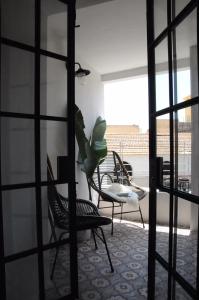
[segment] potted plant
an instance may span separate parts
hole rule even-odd
[[[92,177],[96,168],[103,162],[107,155],[107,144],[104,138],[105,133],[106,129],[106,121],[99,116],[96,120],[92,132],[91,137],[88,139],[86,136],[84,131],[85,127],[83,116],[80,109],[76,105],[75,124],[76,137],[79,148],[78,162],[81,166],[81,171],[85,172],[87,180]],[[90,189],[89,192],[90,194]],[[90,197],[91,199],[91,194]]]

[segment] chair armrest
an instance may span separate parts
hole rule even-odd
[[[132,181],[130,183],[133,189],[136,189],[134,190],[138,195],[138,199],[141,200],[147,195],[147,192],[145,191],[146,190],[137,185]]]

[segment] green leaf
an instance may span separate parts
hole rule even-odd
[[[84,131],[85,126],[84,124],[84,120],[81,112],[77,106],[75,117],[75,132],[77,141],[79,148],[80,155],[82,162],[87,156],[86,157],[86,152],[85,145],[88,141],[86,137]]]
[[[98,165],[102,163],[107,155],[107,148],[106,139],[105,141],[104,136],[106,129],[106,121],[104,120],[100,117],[98,117],[95,123],[91,137],[89,140],[86,137],[84,131],[85,126],[84,124],[84,120],[81,112],[79,108],[77,107],[76,106],[75,127],[76,133],[76,137],[79,148],[79,155],[80,153],[78,160],[82,165],[82,170],[86,173],[87,177],[88,178],[92,177],[95,170]]]
[[[106,129],[106,121],[104,120],[100,117],[98,117],[96,121],[94,126],[91,140],[91,144],[95,142],[96,141],[102,141],[104,138],[105,133]]]

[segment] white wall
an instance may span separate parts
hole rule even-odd
[[[85,131],[87,136],[89,137],[96,119],[99,115],[103,116],[104,112],[103,95],[103,85],[99,74],[82,60],[81,57],[76,57],[76,62],[80,63],[82,67],[90,70],[91,74],[83,79],[84,78],[76,78],[75,83],[76,103],[81,110],[84,118],[86,128]],[[53,59],[47,59],[47,77],[46,82],[43,83],[47,90],[47,113],[51,115],[63,116],[67,116],[67,70],[64,62],[59,62]],[[66,130],[59,124],[53,124],[50,122],[47,126],[47,152],[50,157],[53,167],[54,173],[57,173],[57,164],[56,159],[58,155],[67,155],[67,151]],[[62,13],[48,17],[48,26],[47,48],[53,51],[66,55],[67,52],[66,47],[66,40],[63,40],[63,35],[57,35],[58,29],[63,27],[63,23],[66,22],[66,15]],[[80,169],[78,165],[76,169],[77,177],[77,197],[88,199],[88,190],[85,175]],[[67,197],[67,191],[66,187],[62,187],[58,190]],[[78,148],[76,144],[76,154],[78,154]]]
[[[81,62],[82,67],[87,68],[91,70],[91,74],[86,78],[87,81],[85,85],[82,84],[81,79],[76,78],[76,102],[77,106],[81,109],[84,119],[85,125],[85,132],[87,137],[90,137],[93,127],[95,123],[96,119],[99,115],[103,117],[104,115],[104,102],[103,85],[101,81],[100,76],[97,72],[90,67],[83,63],[81,59],[77,59]],[[87,184],[85,174],[81,171],[79,166],[77,165],[76,171],[78,184],[77,187],[77,197],[82,198],[89,199],[88,187]],[[76,155],[78,152],[78,147],[76,147]]]

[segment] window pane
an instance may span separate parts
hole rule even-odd
[[[154,25],[155,37],[157,37],[167,26],[167,0],[154,0]]]
[[[193,298],[189,296],[185,290],[183,289],[181,285],[179,285],[176,281],[175,286],[176,286],[175,293],[175,299],[178,300],[192,300]]]
[[[178,135],[178,143],[175,144],[177,153],[178,153],[178,159],[176,162],[176,172],[178,172],[178,180],[176,181],[177,187],[180,190],[185,192],[189,192],[191,188],[191,141],[192,137],[191,118],[191,111],[192,109],[193,108],[189,107],[178,111],[177,115],[178,119],[177,125]]]
[[[162,171],[160,175],[159,182],[165,186],[168,187],[170,186],[170,127],[169,114],[166,114],[159,117],[158,116],[156,120],[157,136],[157,156],[160,157],[161,161],[161,167]]]
[[[37,262],[38,264],[38,259],[37,255],[33,255],[35,256],[30,256],[26,258],[20,259],[6,264],[6,282],[7,300],[17,300],[21,299],[32,300],[38,300],[39,298],[38,275],[38,269]]]
[[[155,77],[156,83],[156,110],[159,110],[165,108],[169,106],[169,83],[168,62],[168,46],[167,41],[165,38],[155,49],[155,53],[156,73],[156,79]]]
[[[174,103],[182,102],[194,97],[198,96],[198,85],[197,64],[198,66],[197,57],[197,17],[195,9],[182,23],[180,23],[176,29],[176,59],[177,57],[176,65],[177,69],[176,76],[176,83],[177,85],[175,90],[175,81],[174,84]]]
[[[175,125],[176,123],[176,135],[177,139],[175,143],[176,159],[175,166],[176,174],[176,178],[175,183],[177,188],[181,191],[194,194],[199,196],[199,184],[198,186],[199,171],[198,152],[199,146],[198,142],[199,130],[199,121],[198,123],[199,115],[199,109],[198,105],[193,105],[195,106],[185,108],[178,111],[176,114]]]
[[[41,0],[41,21],[42,19],[41,28],[41,48],[50,51],[67,56],[67,5],[61,1],[53,0]]]
[[[197,246],[198,230],[197,226],[198,214],[198,205],[194,204],[191,204],[191,202],[178,198],[177,202],[178,208],[177,234],[177,242],[176,265],[176,269],[179,274],[195,288],[196,288],[196,279],[197,257]]]
[[[156,279],[155,277],[156,282],[155,299],[156,300],[160,300],[167,299],[168,289],[168,273],[157,261],[156,264]]]
[[[57,167],[58,161],[57,163],[58,156],[67,156],[68,152],[67,147],[67,125],[65,122],[53,121],[41,121],[41,174],[42,180],[45,181],[47,180],[47,155],[49,156],[52,166],[54,175],[54,179],[58,179],[57,172]]]
[[[170,201],[168,193],[166,193],[158,191],[157,194],[157,212],[156,219],[157,217],[156,232],[156,251],[167,261],[168,261],[169,243],[169,213]]]
[[[41,55],[41,88],[40,92],[41,98],[40,105],[41,103],[41,114],[44,115],[54,116],[61,117],[67,117],[67,73],[66,66],[65,62],[50,58]]]
[[[15,184],[20,183],[35,182],[34,143],[34,120],[25,119],[11,118],[2,117],[1,122],[1,152],[2,170],[1,168],[2,176],[2,184]]]
[[[43,244],[48,244],[52,242],[54,242],[59,239],[60,230],[53,225],[55,220],[55,218],[59,220],[60,215],[58,211],[55,208],[57,204],[56,199],[56,192],[63,196],[63,197],[68,198],[68,184],[61,184],[53,186],[46,187],[42,187],[42,207],[43,229]],[[68,202],[67,198],[65,202],[64,199],[62,203],[66,209],[66,213],[65,217],[66,225],[68,221]]]
[[[34,54],[23,50],[12,47],[2,45],[1,56],[1,110],[5,111],[21,113],[27,113],[34,114]]]
[[[184,7],[192,0],[175,0],[175,13],[176,11],[175,15],[178,15],[176,14],[180,13],[181,10],[185,8]]]
[[[4,233],[4,237],[5,255],[9,255],[36,247],[37,246],[36,233],[36,207],[35,193],[34,189],[18,189],[20,190],[15,190],[3,192],[3,217]]]
[[[27,44],[34,45],[34,33],[35,5],[35,0],[19,0],[15,1],[11,0],[2,0],[1,3],[1,16],[2,20],[1,23],[2,27],[1,31],[3,37]]]
[[[56,299],[60,299],[60,297],[63,297],[70,294],[71,291],[70,286],[70,254],[69,245],[67,244],[65,245],[60,247],[59,253],[57,259],[55,266],[55,269],[53,279],[50,278],[50,277],[52,270],[52,266],[54,261],[56,250],[55,248],[52,249],[44,252],[44,271],[45,289],[46,299],[49,300]]]

